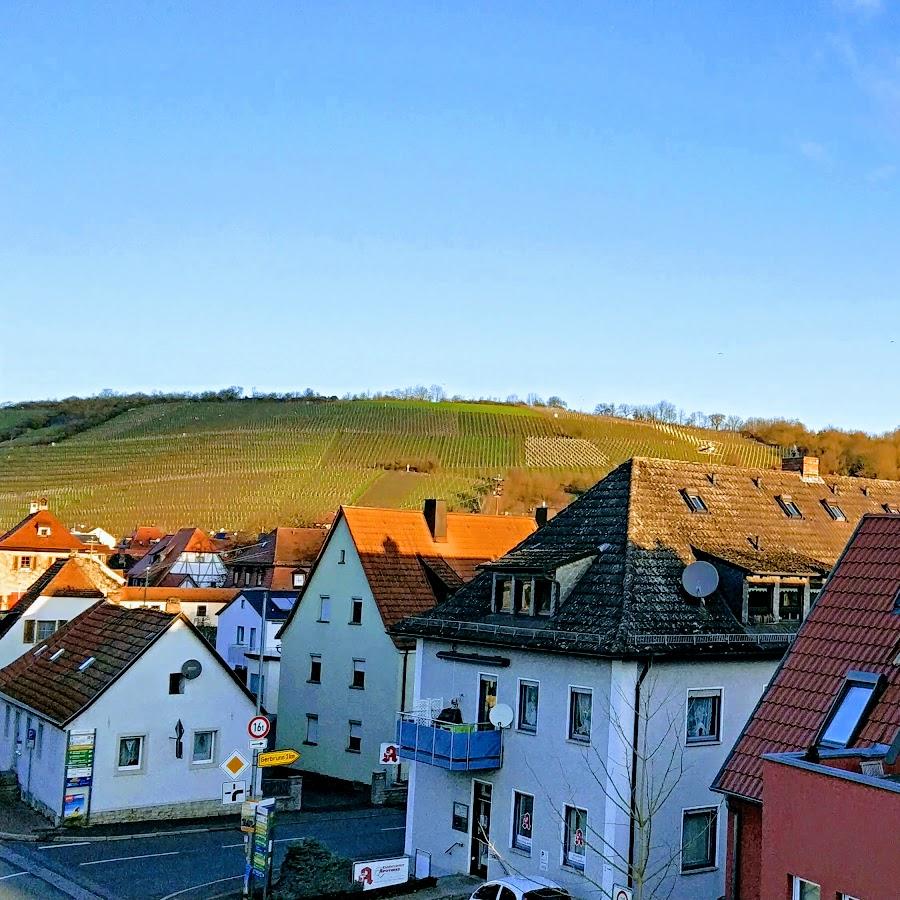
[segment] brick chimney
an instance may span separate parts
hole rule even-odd
[[[431,499],[426,499],[424,502],[423,513],[434,542],[446,542],[447,538],[447,504],[445,500]]]
[[[557,511],[554,507],[540,506],[535,508],[535,521],[538,528],[540,528],[547,524],[548,521],[556,515]]]
[[[799,473],[802,481],[812,483],[825,483],[819,473],[819,458],[814,456],[785,456],[782,460],[782,471]]]

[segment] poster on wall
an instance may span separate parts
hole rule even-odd
[[[90,795],[93,778],[95,739],[95,731],[74,731],[67,734],[65,765],[63,820],[69,821],[76,820],[87,821],[90,805]]]
[[[65,794],[64,798],[63,819],[70,822],[84,818],[86,814],[86,794],[80,793],[69,793]]]

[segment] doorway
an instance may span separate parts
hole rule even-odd
[[[473,810],[469,873],[486,880],[488,876],[488,863],[490,828],[492,784],[475,780],[473,784]]]
[[[490,729],[494,727],[490,723],[489,716],[497,701],[497,676],[481,674],[479,678],[478,709],[478,714],[477,721],[479,729]]]

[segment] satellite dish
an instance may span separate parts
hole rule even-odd
[[[686,592],[693,597],[704,598],[712,594],[718,586],[719,580],[718,570],[711,564],[704,561],[697,561],[687,566],[682,573],[682,584]]]
[[[502,729],[510,726],[514,716],[513,709],[507,704],[500,703],[495,705],[489,712],[489,721],[496,727]]]
[[[189,659],[182,664],[181,673],[187,680],[192,680],[198,677],[202,671],[202,665],[197,659]]]

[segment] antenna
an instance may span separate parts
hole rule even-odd
[[[682,574],[682,584],[686,592],[694,598],[704,598],[712,594],[718,586],[719,580],[718,570],[711,564],[704,561],[697,561],[687,566]]]
[[[510,726],[513,720],[514,715],[513,710],[508,704],[498,703],[489,711],[489,721],[497,728],[502,729]]]

